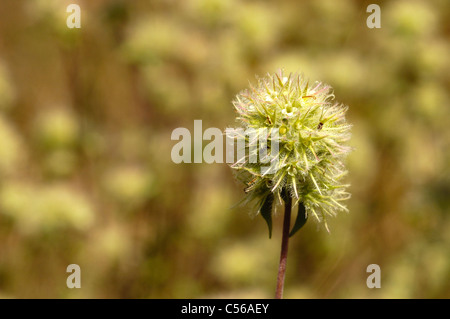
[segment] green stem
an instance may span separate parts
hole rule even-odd
[[[290,221],[291,217],[292,201],[291,197],[288,195],[285,199],[285,212],[284,217],[282,238],[280,259],[278,273],[276,290],[275,299],[282,299],[283,295],[285,277],[288,251],[289,237]]]

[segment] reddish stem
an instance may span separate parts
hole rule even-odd
[[[289,239],[289,234],[291,214],[292,205],[292,201],[290,196],[288,195],[285,201],[285,212],[284,217],[282,238],[280,259],[278,273],[276,290],[275,299],[282,299],[283,295],[285,277],[287,260]]]

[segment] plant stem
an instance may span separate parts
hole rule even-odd
[[[282,237],[281,250],[279,266],[278,273],[276,290],[275,299],[282,299],[283,295],[285,276],[287,260],[289,237],[290,221],[291,217],[292,201],[290,196],[288,195],[285,200],[285,211],[284,216]]]

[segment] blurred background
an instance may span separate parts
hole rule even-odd
[[[450,298],[450,126],[450,6],[447,0],[377,1],[381,8],[381,30],[366,27],[368,1],[318,1],[161,0],[139,1],[111,0],[1,0],[0,9],[0,298],[270,298],[274,296],[281,238],[282,210],[275,215],[273,239],[269,239],[266,225],[261,217],[251,217],[251,207],[235,206],[245,194],[226,164],[174,164],[171,160],[171,132],[179,126],[192,130],[194,118],[203,120],[203,127],[234,127],[233,97],[257,77],[284,67],[286,72],[302,72],[312,81],[321,80],[334,87],[337,100],[350,106],[347,119],[354,125],[351,143],[355,150],[348,158],[351,199],[347,203],[351,213],[329,219],[330,234],[312,219],[290,242],[285,289],[285,298]],[[81,289],[66,288],[66,266],[73,263],[81,266]],[[66,6],[72,2],[81,6],[81,29],[68,29]],[[381,289],[369,289],[366,285],[368,264],[381,266]]]

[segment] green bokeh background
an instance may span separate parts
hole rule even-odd
[[[334,0],[301,1],[175,0],[128,1],[4,0],[0,1],[0,298],[273,298],[281,243],[281,209],[274,219],[274,236],[269,241],[266,225],[259,215],[252,219],[250,207],[234,207],[244,194],[227,164],[175,164],[171,161],[172,131],[179,126],[193,130],[193,119],[202,119],[204,128],[233,126],[235,116],[231,100],[258,76],[284,68],[286,72],[302,72],[313,81],[322,80],[334,87],[337,100],[350,106],[347,119],[354,125],[351,143],[355,150],[348,159],[351,198],[348,202],[349,211],[329,220],[330,234],[311,219],[290,243],[285,290],[285,298],[450,298],[450,177],[449,173],[450,109],[450,6],[447,0],[377,1],[381,8],[381,30],[366,27],[368,1]],[[81,266],[81,289],[66,288],[66,266],[75,263]],[[67,4],[78,3],[81,7],[81,29],[67,29]],[[369,289],[366,285],[368,264],[381,266],[381,289]]]

